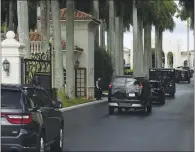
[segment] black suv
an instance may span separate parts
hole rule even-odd
[[[1,147],[2,151],[6,151],[7,152],[11,151],[18,152],[44,152],[47,148],[54,152],[61,152],[63,145],[63,129],[64,123],[62,114],[59,109],[63,105],[58,101],[54,103],[53,102],[45,90],[42,88],[31,85],[14,85],[2,84],[1,87]]]
[[[163,105],[165,104],[165,95],[164,88],[161,82],[161,81],[154,80],[150,80],[149,83],[150,83],[151,95],[151,100],[154,101],[158,102]]]
[[[176,82],[179,83],[181,81],[187,81],[189,84],[191,82],[190,77],[191,79],[191,75],[190,70],[184,69],[178,69],[180,68],[176,69]]]
[[[122,112],[122,109],[129,110],[133,108],[134,110],[137,109],[142,109],[148,114],[152,112],[152,107],[150,97],[150,92],[149,83],[147,79],[143,78],[134,78],[130,76],[116,76],[112,81],[109,86],[108,100],[109,114],[113,114],[114,113],[114,109],[116,108],[120,111],[118,112]]]

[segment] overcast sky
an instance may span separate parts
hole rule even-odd
[[[174,49],[178,48],[178,44],[179,44],[181,51],[186,51],[187,49],[187,23],[180,20],[180,18],[178,18],[174,17],[174,18],[176,25],[176,26],[173,32],[171,33],[168,31],[164,32],[163,37],[163,50],[170,50],[170,51]],[[133,31],[131,26],[130,32],[128,32],[124,33],[124,47],[126,47],[132,49],[132,45],[133,35],[132,33]],[[189,42],[190,50],[193,50],[194,48],[194,43],[193,32],[194,31],[190,30],[190,38]],[[155,31],[153,27],[152,32],[152,39],[154,39],[154,35]],[[178,3],[177,1],[176,3]],[[177,45],[177,41],[178,43]]]

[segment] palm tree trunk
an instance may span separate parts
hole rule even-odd
[[[137,27],[138,23],[137,14],[137,9],[135,5],[135,0],[133,0],[133,74],[135,77],[139,75],[139,65],[137,64],[138,62],[138,57],[137,59],[138,55],[138,44],[137,40],[138,34],[138,25]]]
[[[151,68],[152,63],[151,61],[152,57],[151,59],[152,55],[151,46],[151,24],[147,23],[146,23],[144,27],[144,66],[145,64],[144,69],[145,74],[146,72],[147,77],[149,77],[149,68]]]
[[[111,55],[111,51],[109,50],[111,50],[110,45],[111,47],[110,36],[110,31],[108,26],[107,33],[107,51],[109,54],[110,55]]]
[[[93,0],[93,16],[97,19],[99,19],[99,0]],[[94,42],[95,40],[94,45],[95,43],[95,48],[98,48],[99,46],[99,26],[96,27],[95,35],[94,40],[95,38]]]
[[[162,42],[163,38],[162,40],[163,36],[163,32],[161,30],[159,33],[159,68],[162,68],[162,50],[163,52],[162,47]]]
[[[29,58],[30,54],[30,50],[29,33],[29,29],[28,12],[28,5],[27,1],[21,0],[17,0],[17,6],[18,22],[18,28],[19,38],[19,42],[25,45],[25,58]]]
[[[119,20],[119,43],[120,41],[119,46],[119,60],[120,58],[119,65],[119,70],[120,68],[119,73],[120,75],[124,75],[124,54],[123,39],[123,28],[124,30],[123,26],[123,22],[124,10],[124,3],[121,3],[120,9]]]
[[[118,76],[120,75],[120,53],[118,52],[121,52],[120,47],[120,23],[119,16],[116,16],[115,19],[115,75]]]
[[[61,34],[60,17],[60,11],[59,4],[58,0],[53,0],[51,1],[52,17],[53,30],[54,42],[55,58],[55,67],[54,67],[56,72],[55,75],[55,88],[59,89],[63,89],[64,88],[64,84],[63,67],[63,56],[62,51],[61,38]]]
[[[109,53],[111,56],[112,63],[113,69],[113,77],[115,74],[115,69],[116,71],[115,62],[115,44],[114,46],[115,40],[115,5],[114,0],[109,0],[108,4],[109,2],[109,40],[110,46],[109,46],[110,48]]]
[[[144,76],[143,57],[143,22],[139,16],[138,17],[138,35],[137,39],[138,45],[137,43],[138,47],[137,45],[138,49],[138,53],[137,64],[139,65],[138,70],[139,68],[139,76]]]
[[[66,57],[66,92],[68,97],[72,99],[73,98],[75,98],[75,76],[74,59],[74,0],[67,0],[66,3],[66,18],[67,16],[66,23]]]
[[[48,32],[47,34],[48,30],[48,23],[47,18],[48,20],[48,14],[47,16],[48,12],[48,2],[50,1],[43,0],[41,1],[40,2],[41,18],[41,33],[43,45],[42,46],[42,51],[45,52],[47,51],[48,47],[48,39],[49,41],[48,36]]]
[[[100,29],[100,47],[105,49],[105,24],[104,20],[101,20]]]
[[[160,39],[160,32],[158,27],[155,27],[155,66],[156,68],[160,68],[161,67],[160,64],[161,64],[160,61],[160,42],[159,44],[160,40],[159,37]]]
[[[9,22],[8,29],[12,31],[14,30],[13,23],[13,1],[11,0],[9,2]]]

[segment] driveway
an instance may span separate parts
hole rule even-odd
[[[145,116],[139,113],[131,113],[133,112],[126,113],[119,115],[116,111],[116,114],[112,116],[108,115],[107,107],[107,103],[103,103],[92,108],[86,110],[85,108],[81,109],[85,114],[84,118],[78,113],[64,113],[65,121],[65,131],[64,150],[67,151],[193,151],[194,147],[194,91],[193,80],[190,84],[177,84],[177,90],[175,98],[167,98],[165,106],[154,105],[152,114],[149,116]]]

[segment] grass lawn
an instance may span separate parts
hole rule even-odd
[[[67,99],[63,100],[62,104],[63,106],[63,108],[72,106],[81,104],[91,102],[94,100],[92,98],[91,100],[84,98],[76,98],[74,99]]]
[[[108,93],[108,90],[104,90],[103,93]]]

